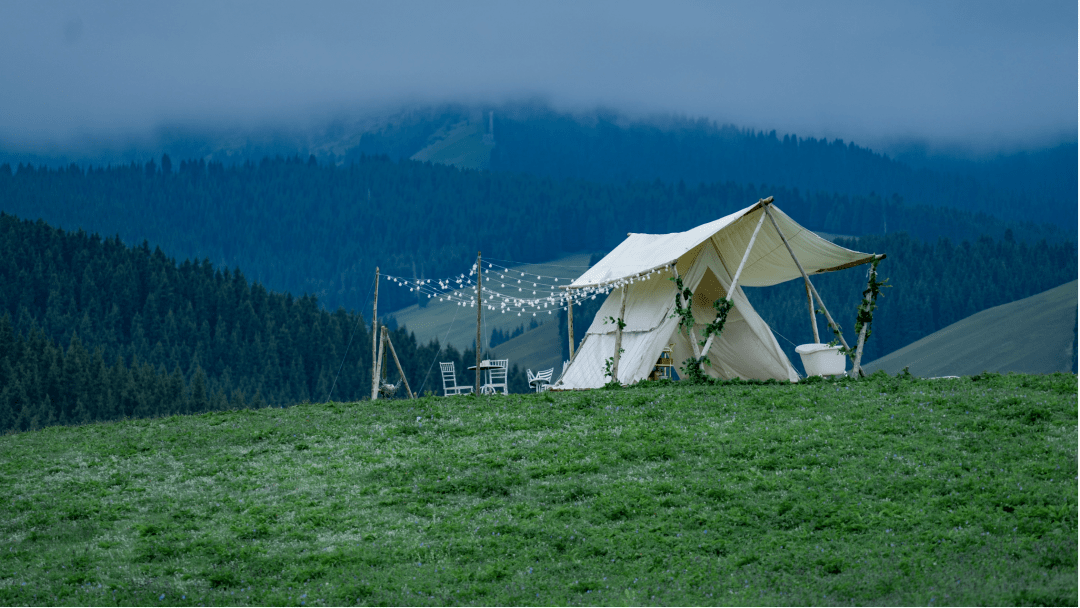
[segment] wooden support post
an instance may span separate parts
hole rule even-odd
[[[861,368],[861,361],[865,342],[869,327],[869,323],[864,323],[860,331],[853,363],[852,375],[857,378],[865,376]],[[876,280],[876,267],[872,263],[868,275],[868,291],[870,288],[870,284]],[[870,305],[873,306],[875,298],[872,292],[871,297]]]
[[[616,320],[615,349],[611,372],[612,378],[612,382],[618,382],[618,368],[620,360],[622,337],[622,324],[625,313],[626,301],[626,297],[629,285],[627,282],[621,288],[619,317]]]
[[[567,289],[567,294],[568,331],[569,351],[569,355],[570,359],[573,359],[575,347],[573,309],[572,290]]]
[[[765,211],[796,265],[802,275],[807,286],[813,294],[826,317],[828,323],[834,330],[845,349],[850,349],[840,329],[831,316],[824,304],[819,294],[810,281],[808,276],[798,260],[786,238],[769,210],[769,206],[765,206]]]
[[[701,355],[697,341],[694,336],[693,331],[694,328],[689,328],[687,333],[695,359],[699,359]],[[681,291],[678,291],[677,296],[681,305],[684,307],[691,306],[693,302],[689,302],[684,299]],[[679,278],[677,267],[677,261],[672,262],[672,269],[674,277],[677,279]],[[678,285],[676,282],[676,287],[678,290]]]
[[[402,381],[407,391],[410,400],[415,398],[412,392],[406,377],[401,366],[395,349],[389,336],[387,328],[383,326],[383,338],[394,361]]]
[[[756,226],[728,290],[729,297],[735,291],[739,279],[751,252],[752,248],[764,222],[766,214],[764,211],[764,207],[772,202],[772,197],[761,201],[763,204],[763,211]]]
[[[481,257],[481,252],[478,251],[476,268],[477,278],[476,306],[477,310],[476,331],[476,351],[475,355],[476,369],[474,392],[475,396],[480,394],[481,378],[481,351],[482,347],[481,336],[482,288]]]
[[[374,394],[371,400],[375,400],[378,398],[382,375],[385,356],[385,327],[383,327],[378,339],[378,351],[374,373]]]
[[[378,346],[379,334],[377,324],[377,306],[379,282],[380,273],[378,266],[376,269],[372,326],[372,392],[371,399],[376,400],[378,396],[379,381],[378,370]]]
[[[813,297],[810,290],[810,285],[808,281],[805,281],[805,289],[807,297],[810,317],[813,332],[814,342],[816,344],[821,344],[820,340],[816,316],[813,304]]]
[[[728,299],[732,299],[742,272],[747,262],[753,246],[765,220],[765,213],[763,212],[756,226],[732,281],[727,291]],[[705,344],[702,349],[702,354],[706,356],[710,349],[716,334],[711,334],[707,339]],[[764,205],[768,205],[774,200],[770,197],[759,201]]]

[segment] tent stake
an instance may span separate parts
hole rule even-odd
[[[625,314],[626,296],[628,289],[628,284],[624,284],[621,288],[620,305],[619,317],[616,321],[616,326],[615,349],[611,373],[612,378],[612,382],[618,382],[618,368],[619,364],[622,338],[622,329],[623,319]]]
[[[481,315],[482,307],[481,284],[481,252],[478,250],[477,261],[477,286],[476,305],[477,309],[476,332],[476,355],[475,353],[476,369],[474,393],[477,397],[480,393],[481,365]]]
[[[410,399],[415,399],[399,361],[396,351],[388,334],[387,327],[382,327],[383,339],[389,348],[389,351],[392,356],[408,395]]]
[[[768,206],[766,206],[765,211],[796,265],[803,277],[807,286],[813,294],[823,311],[829,324],[834,330],[845,349],[850,349],[839,327],[834,321],[824,304],[819,294],[810,281],[808,276],[798,260],[786,238],[780,229]]]
[[[380,275],[378,266],[376,270],[372,325],[372,393],[371,400],[376,400],[378,396],[379,377],[378,362],[378,342],[379,334],[377,324],[377,307],[379,280]]]
[[[574,332],[573,309],[572,290],[567,290],[567,301],[568,305],[567,309],[568,325],[569,357],[573,360],[575,347]]]

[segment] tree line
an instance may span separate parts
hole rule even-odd
[[[766,196],[775,196],[778,206],[806,227],[842,236],[904,231],[931,243],[943,235],[956,243],[986,234],[999,239],[1010,229],[1017,241],[1068,240],[1057,228],[1002,220],[985,214],[905,203],[900,196],[852,195],[732,182],[687,183],[647,182],[604,183],[507,173],[466,171],[447,166],[366,156],[346,165],[321,164],[314,159],[278,158],[231,166],[199,160],[175,163],[167,155],[159,162],[118,166],[49,168],[0,165],[0,210],[31,219],[41,218],[55,226],[116,235],[121,241],[134,244],[147,240],[184,259],[211,260],[217,268],[242,268],[261,284],[282,292],[315,294],[327,309],[362,307],[376,265],[392,275],[439,279],[468,269],[478,249],[508,259],[543,261],[571,252],[609,250],[630,232],[662,233],[686,230],[749,205]],[[416,294],[390,292],[382,304],[392,311],[416,302]]]
[[[354,400],[371,396],[371,324],[355,312],[323,310],[315,297],[273,293],[238,270],[216,269],[208,260],[178,262],[146,243],[130,248],[115,238],[102,238],[82,231],[70,232],[0,213],[0,336],[0,431],[96,420],[189,413],[225,408],[296,404],[305,401]],[[466,369],[475,359],[475,351],[441,347],[436,340],[423,346],[404,328],[393,328],[390,335],[408,379],[416,391],[442,391],[437,361],[455,362],[459,384],[473,384]],[[527,390],[524,373],[511,369],[511,389]]]

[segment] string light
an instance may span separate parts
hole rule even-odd
[[[524,272],[519,269],[511,269],[492,262],[486,262],[485,282],[481,289],[486,309],[504,314],[515,313],[518,317],[523,313],[547,312],[550,316],[555,310],[566,311],[571,300],[592,300],[633,284],[650,280],[654,276],[671,272],[670,266],[656,268],[631,276],[598,283],[572,290],[563,285],[555,285],[564,278]],[[441,302],[454,302],[456,306],[476,307],[475,289],[477,264],[473,263],[468,273],[440,279],[427,279],[389,275],[381,275],[396,285],[408,288],[410,292]],[[524,287],[518,287],[517,292],[512,294],[501,291],[509,283],[519,286],[524,278],[536,288],[531,290],[531,297],[524,296]]]

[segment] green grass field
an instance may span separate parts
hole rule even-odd
[[[323,404],[66,427],[0,437],[0,604],[129,604],[156,605],[699,604],[1077,605],[1077,376],[985,376],[931,381],[879,376],[864,381],[696,386],[663,383],[612,391]]]

